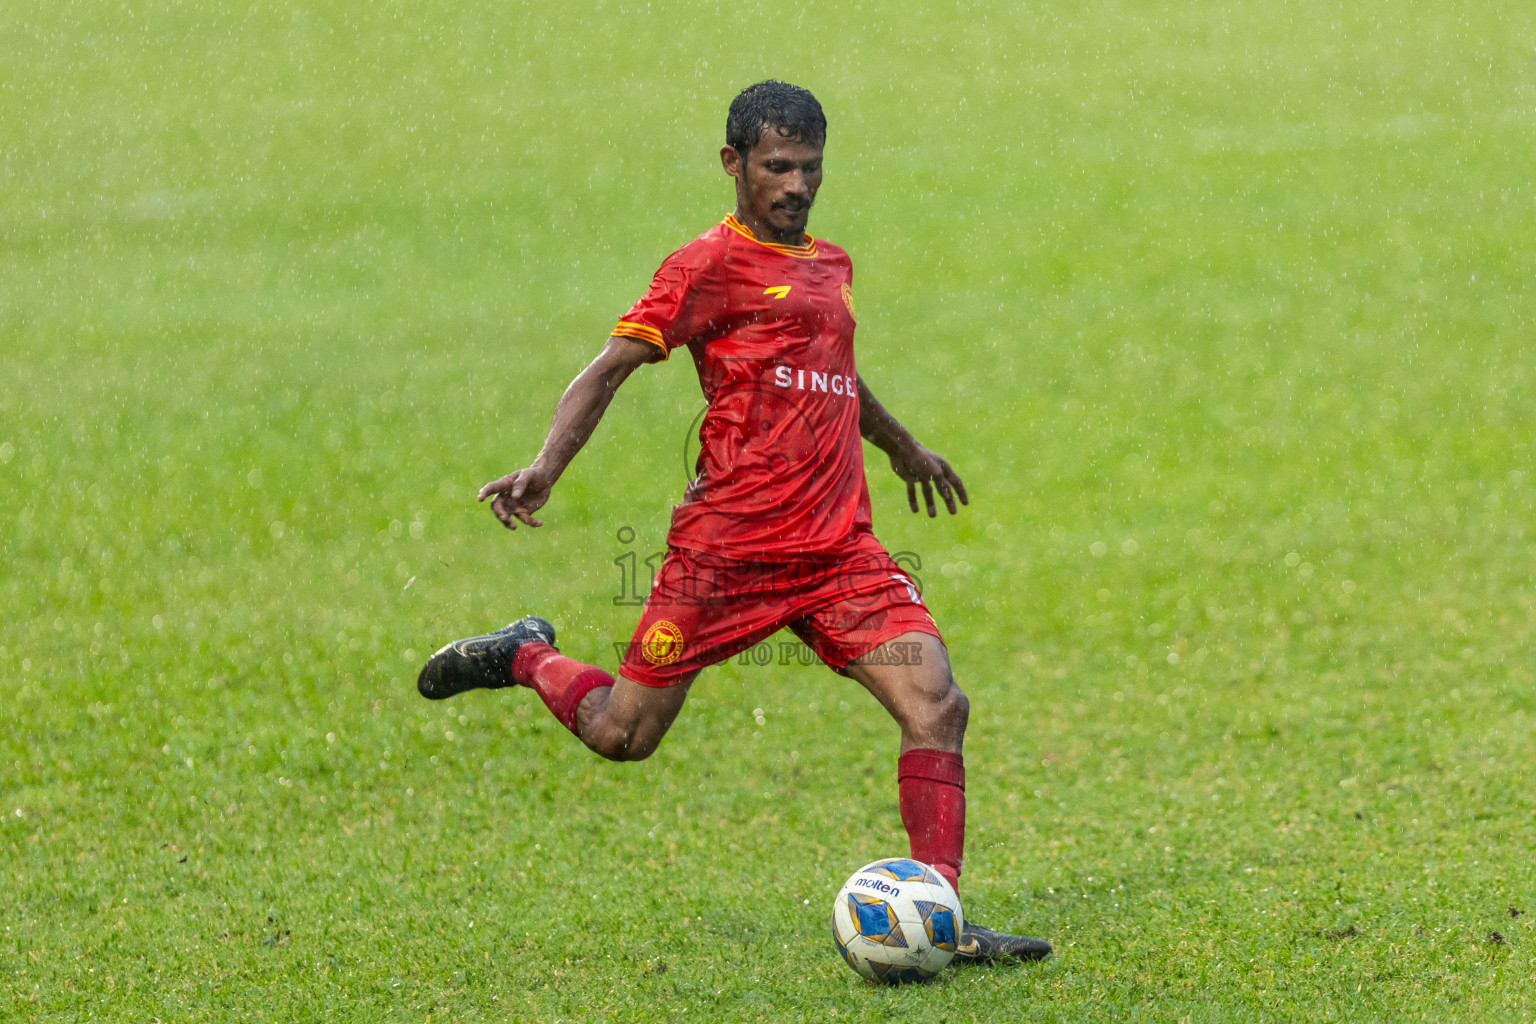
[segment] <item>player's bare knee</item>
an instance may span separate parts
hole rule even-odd
[[[951,681],[950,686],[947,692],[940,702],[942,710],[941,714],[946,722],[963,734],[968,724],[969,708],[969,700],[960,688]]]
[[[958,741],[964,735],[968,722],[969,702],[962,690],[950,680],[948,687],[924,708],[924,721],[925,731],[934,736],[950,742]]]
[[[946,748],[956,746],[963,738],[968,721],[969,701],[952,679],[946,679],[946,685],[926,690],[905,706],[897,717],[908,739],[925,746],[935,745]]]
[[[621,760],[636,762],[648,759],[659,747],[661,737],[652,738],[648,737],[633,737],[626,748],[625,755]]]
[[[582,738],[588,747],[603,758],[617,762],[641,761],[650,757],[660,745],[664,732],[641,725],[634,725],[597,727],[590,736],[584,734]]]
[[[630,731],[607,724],[597,724],[581,732],[581,738],[590,750],[607,760],[616,761],[629,761]]]
[[[627,760],[626,753],[627,747],[621,742],[613,742],[608,736],[599,736],[590,737],[582,736],[583,740],[589,749],[605,759],[613,761],[622,761]]]

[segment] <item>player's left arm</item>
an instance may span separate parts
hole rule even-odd
[[[916,487],[921,486],[929,517],[936,517],[937,511],[932,490],[936,487],[950,514],[957,513],[956,496],[961,504],[968,504],[968,496],[962,480],[945,459],[921,445],[913,436],[874,396],[860,376],[857,384],[860,407],[860,434],[889,455],[893,471],[906,483],[910,508],[916,514],[919,510]]]

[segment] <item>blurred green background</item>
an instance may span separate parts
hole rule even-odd
[[[9,10],[0,27],[0,597],[0,1016],[30,1020],[1074,1020],[1521,1019],[1533,1009],[1533,840],[1532,360],[1536,19],[1521,7],[1452,2],[971,4],[88,3]],[[607,765],[583,751],[526,693],[475,693],[441,706],[415,697],[414,671],[437,644],[535,610],[556,620],[566,652],[608,666],[633,624],[613,559],[660,551],[701,397],[687,359],[637,373],[557,490],[542,530],[506,534],[472,498],[479,485],[532,459],[558,395],[669,252],[727,213],[732,196],[716,160],[731,96],[769,75],[815,90],[831,120],[826,179],[811,225],[854,257],[861,373],[889,408],[964,475],[974,502],[955,519],[915,519],[878,451],[869,460],[878,534],[911,553],[972,704],[966,908],[978,921],[1051,937],[1059,955],[1028,969],[950,972],[923,989],[870,990],[841,965],[826,934],[828,900],[853,867],[906,849],[895,809],[895,728],[855,686],[819,668],[722,667],[705,674],[664,748],[645,765]]]

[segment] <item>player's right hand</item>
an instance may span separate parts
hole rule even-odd
[[[547,502],[554,482],[550,473],[537,467],[529,467],[487,483],[479,491],[478,500],[482,502],[492,497],[491,510],[508,529],[516,530],[518,520],[531,527],[543,526],[543,522],[532,515]]]

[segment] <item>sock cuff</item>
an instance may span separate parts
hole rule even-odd
[[[898,782],[911,778],[927,780],[956,786],[963,791],[965,776],[963,757],[959,754],[933,749],[914,749],[901,754],[898,759]]]
[[[538,641],[529,641],[520,645],[512,659],[510,669],[513,680],[521,685],[528,685],[527,681],[531,679],[536,661],[541,660],[547,654],[559,653],[552,645]]]
[[[579,737],[576,721],[577,711],[582,700],[586,695],[596,688],[615,685],[613,677],[599,668],[587,667],[572,679],[561,700],[561,706],[557,708],[552,706],[551,710],[562,725]]]

